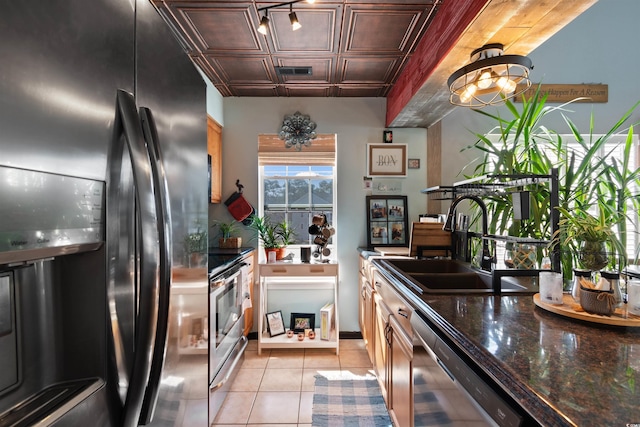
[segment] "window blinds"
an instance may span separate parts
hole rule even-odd
[[[258,137],[258,160],[260,166],[267,165],[292,165],[296,164],[315,165],[328,165],[335,166],[336,150],[336,134],[318,134],[316,138],[312,140],[309,147],[303,146],[301,152],[294,148],[286,148],[283,140],[280,139],[277,134],[260,134]]]

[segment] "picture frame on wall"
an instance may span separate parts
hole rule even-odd
[[[408,208],[407,210],[407,196],[376,196],[366,196],[367,234],[367,246],[371,248],[376,247],[392,246],[397,247],[408,247],[409,241]]]
[[[407,144],[367,144],[367,170],[368,176],[395,177],[406,177],[407,173]]]

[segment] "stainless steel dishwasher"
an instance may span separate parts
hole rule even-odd
[[[454,384],[469,405],[458,404],[454,411],[467,411],[466,417],[475,417],[468,412],[476,409],[482,418],[486,425],[506,427],[516,427],[522,425],[523,417],[467,364],[444,339],[440,337],[417,310],[410,319],[414,332],[413,384],[414,388],[414,426],[428,425],[425,417],[429,417],[429,424],[433,424],[435,418],[439,423],[446,424],[450,417],[445,411],[433,410],[434,392],[434,380],[432,376],[434,365],[432,361],[436,362]],[[448,404],[455,405],[454,401]]]

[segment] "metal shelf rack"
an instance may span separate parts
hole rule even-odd
[[[550,197],[550,213],[552,236],[559,228],[559,212],[556,208],[559,204],[558,171],[555,167],[549,175],[535,174],[489,174],[457,182],[450,186],[436,186],[423,189],[421,193],[426,194],[430,200],[452,200],[464,195],[473,195],[481,197],[503,196],[513,189],[524,188],[541,185],[548,185]],[[550,241],[537,239],[497,235],[484,235],[480,233],[466,232],[456,232],[456,234],[464,233],[467,239],[472,237],[497,241],[502,241],[518,243],[527,243],[537,245],[547,245]],[[560,248],[556,246],[551,253],[552,270],[560,272]],[[462,247],[466,251],[468,247],[467,242],[463,242]]]

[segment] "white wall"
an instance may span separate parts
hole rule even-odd
[[[238,178],[244,186],[244,197],[255,206],[258,199],[257,189],[258,181],[257,146],[258,133],[278,133],[285,115],[299,111],[310,116],[317,124],[317,133],[337,133],[337,220],[335,224],[338,247],[337,255],[340,266],[340,322],[342,331],[359,331],[357,318],[358,288],[358,247],[366,245],[366,234],[365,197],[368,193],[363,188],[363,177],[366,173],[366,143],[381,143],[385,120],[386,99],[380,98],[223,98],[224,116],[222,166],[223,201],[236,190],[235,182]],[[403,194],[408,196],[408,203],[410,220],[417,220],[418,214],[426,212],[426,199],[419,191],[426,186],[426,129],[394,129],[394,143],[408,143],[408,158],[420,158],[422,168],[408,170],[409,176],[404,181]],[[227,221],[232,218],[222,203],[210,206],[210,222],[217,220]],[[256,241],[247,242],[252,236],[246,228],[243,234],[244,243],[255,247]],[[217,241],[215,227],[211,234],[211,242]]]
[[[532,81],[553,84],[578,84],[585,83],[608,84],[609,102],[594,104],[588,103],[571,105],[567,114],[584,134],[588,134],[590,116],[593,111],[595,122],[595,133],[607,131],[628,110],[640,99],[640,87],[638,83],[637,18],[640,14],[640,2],[636,0],[599,0],[597,3],[540,46],[529,55],[534,66],[531,76]],[[486,133],[496,124],[468,108],[458,107],[442,121],[443,158],[442,169],[443,184],[449,184],[465,178],[458,175],[464,165],[479,154],[475,149],[460,154],[460,148],[473,144],[476,140],[471,133]],[[565,133],[571,132],[558,113],[546,117],[544,122],[549,128]],[[512,117],[504,108],[486,107],[486,111]],[[640,112],[640,108],[631,116],[630,123],[639,120]],[[522,106],[517,102],[516,107]]]

